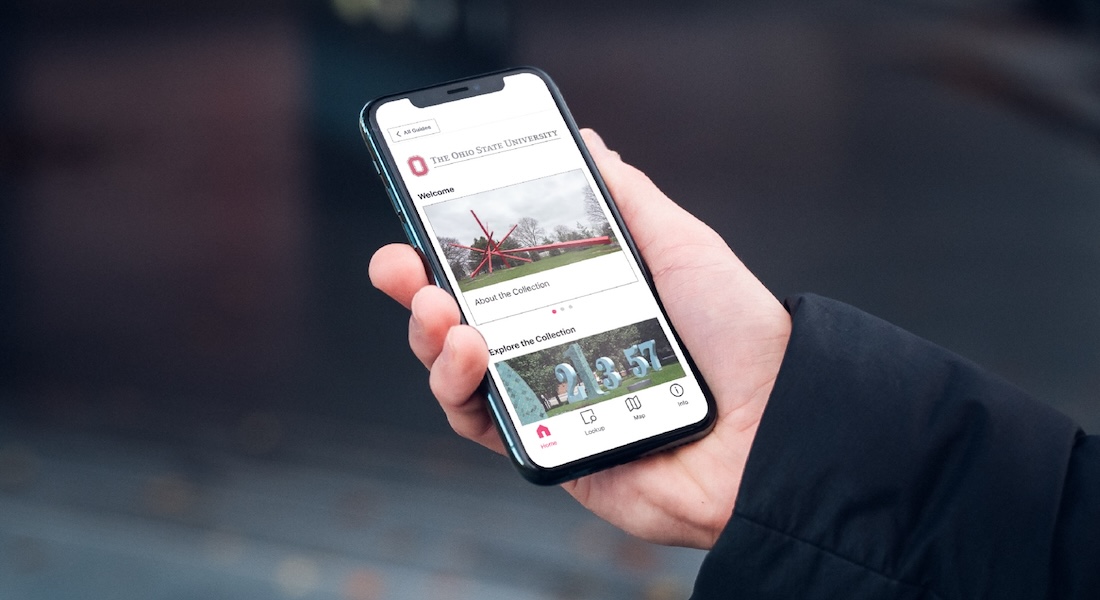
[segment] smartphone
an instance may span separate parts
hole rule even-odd
[[[435,283],[455,296],[464,320],[480,332],[489,347],[490,365],[481,388],[512,460],[525,479],[540,484],[560,483],[698,438],[711,430],[717,417],[715,402],[667,317],[645,266],[556,86],[544,72],[533,68],[516,68],[379,98],[365,105],[359,124],[378,173],[410,242],[420,251]]]

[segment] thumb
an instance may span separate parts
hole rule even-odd
[[[608,149],[600,136],[590,129],[584,129],[582,135],[624,220],[628,224],[631,235],[655,276],[676,262],[668,260],[675,256],[669,252],[690,243],[697,251],[700,246],[713,248],[717,252],[729,253],[729,248],[716,232],[671,200],[640,170],[622,161],[618,153]]]
[[[786,344],[785,331],[789,331],[789,318],[780,304],[744,265],[715,231],[670,200],[641,171],[623,162],[592,130],[584,130],[582,135],[651,273],[666,310],[684,342],[693,352],[697,364],[717,397],[745,399],[760,386],[759,377],[728,378],[729,372],[768,374],[755,367],[766,361],[773,379]]]
[[[584,130],[582,134],[616,204],[666,303],[684,294],[688,298],[704,286],[709,292],[689,303],[694,306],[706,305],[700,298],[721,298],[738,291],[743,283],[757,281],[742,264],[722,238],[715,231],[671,200],[641,171],[622,161],[617,153],[608,149],[598,135],[590,130]]]

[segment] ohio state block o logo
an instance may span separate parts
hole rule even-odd
[[[408,159],[407,163],[413,175],[418,177],[426,175],[428,172],[428,167],[426,161],[420,156],[413,156]]]

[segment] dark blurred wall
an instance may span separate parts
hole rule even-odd
[[[305,353],[306,263],[312,223],[305,197],[308,159],[304,127],[306,66],[301,28],[283,17],[266,17],[258,20],[194,23],[181,26],[52,32],[27,40],[16,76],[15,117],[26,134],[16,219],[16,270],[20,273],[17,374],[31,389],[71,395],[132,394],[142,389],[200,397],[228,393],[247,401],[285,385]]]
[[[376,296],[363,275],[372,249],[401,235],[369,170],[353,123],[360,105],[374,95],[515,63],[537,64],[557,78],[581,123],[594,126],[693,212],[715,225],[778,296],[809,289],[848,300],[965,353],[1062,406],[1086,406],[1096,393],[1100,315],[1055,309],[1069,298],[1096,298],[1095,224],[1097,110],[1095,21],[1086,4],[805,2],[544,4],[516,6],[494,2],[400,2],[148,7],[121,1],[87,5],[14,5],[5,44],[5,257],[5,385],[31,413],[55,401],[90,409],[119,396],[156,413],[238,419],[254,410],[300,410],[443,431],[443,421],[420,404],[378,399],[423,396],[423,378],[404,347],[403,312]]]
[[[684,206],[719,230],[748,265],[780,297],[809,290],[847,301],[964,354],[1062,408],[1092,428],[1100,427],[1100,312],[1089,308],[1100,300],[1100,31],[1094,4],[1074,3],[1088,17],[1037,19],[1048,5],[994,2],[752,2],[693,5],[651,4],[646,11],[629,11],[623,6],[567,2],[521,12],[516,61],[542,65],[556,76],[579,122],[594,128]]]
[[[510,30],[507,10],[493,2],[399,4],[371,12],[372,3],[296,4],[148,7],[123,2],[75,7],[27,5],[13,11],[5,108],[10,189],[5,260],[13,284],[5,290],[6,321],[4,387],[11,396],[6,408],[28,418],[60,418],[94,427],[107,407],[152,419],[143,426],[186,438],[198,423],[232,426],[255,411],[300,411],[418,425],[424,404],[374,402],[374,398],[422,396],[425,388],[397,338],[378,337],[378,322],[394,322],[394,312],[369,290],[365,269],[371,250],[399,234],[376,181],[363,168],[366,158],[355,127],[358,110],[367,99],[387,92],[500,67]],[[380,379],[379,373],[407,373]],[[428,427],[443,428],[438,417]]]

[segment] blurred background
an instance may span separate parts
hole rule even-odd
[[[1100,432],[1100,4],[1093,0],[850,0],[527,2],[500,0],[180,0],[169,4],[125,0],[10,0],[0,7],[0,598],[339,598],[665,599],[687,597],[703,553],[645,545],[588,515],[561,491],[525,484],[506,461],[451,435],[405,342],[406,313],[369,286],[365,267],[374,248],[403,237],[355,126],[359,108],[373,96],[517,64],[540,65],[556,79],[581,126],[590,126],[684,206],[713,225],[776,296],[812,291],[849,302],[971,357]]]

